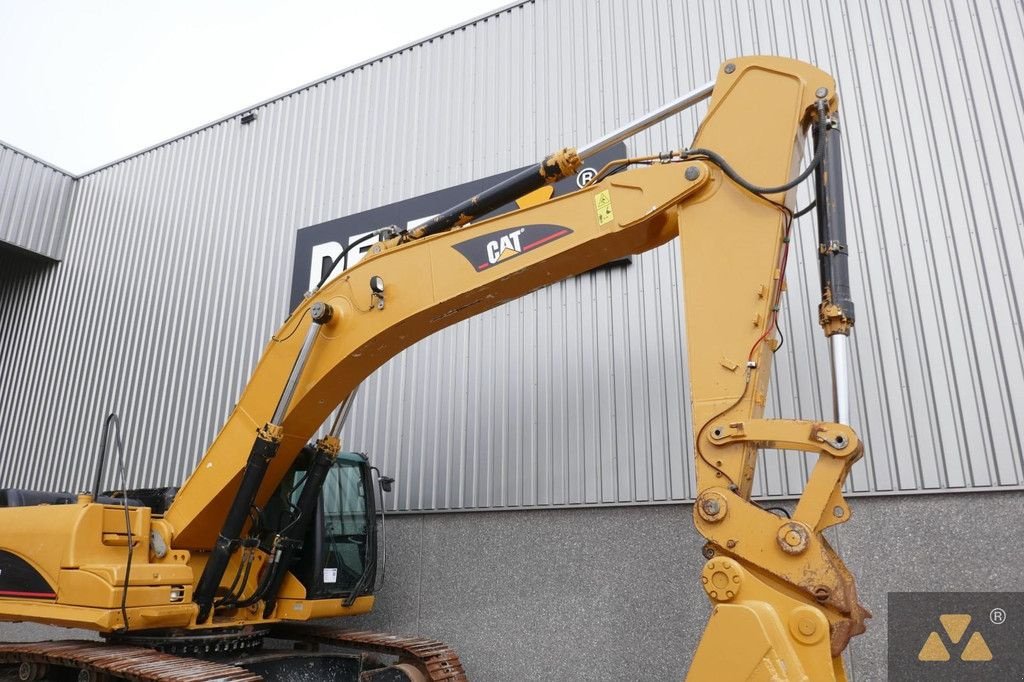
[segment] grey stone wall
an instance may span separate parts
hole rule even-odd
[[[710,609],[699,581],[701,540],[692,527],[690,506],[673,506],[405,516],[389,518],[387,573],[375,613],[356,622],[360,626],[435,637],[456,647],[472,679],[490,682],[536,680],[682,680]],[[830,537],[858,580],[861,599],[874,614],[867,633],[855,639],[849,648],[848,668],[854,681],[886,680],[886,592],[894,591],[1024,591],[1024,552],[1021,548],[1024,493],[1005,492],[852,499],[854,517]]]

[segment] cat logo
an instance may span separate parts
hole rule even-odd
[[[520,228],[489,242],[486,246],[488,261],[492,265],[506,258],[513,257],[523,251],[520,242],[520,236],[524,230]]]
[[[573,233],[571,229],[560,225],[546,224],[524,226],[510,231],[500,231],[478,236],[465,241],[454,244],[453,248],[465,257],[473,267],[478,272],[508,261],[542,246]]]
[[[951,657],[948,649],[937,631],[932,630],[918,654],[918,660],[925,662],[938,662],[949,661]],[[939,616],[939,620],[951,644],[958,645],[966,632],[971,620],[971,616],[967,614],[944,614]],[[959,656],[961,661],[990,661],[993,657],[992,653],[980,632],[976,630],[971,635]]]

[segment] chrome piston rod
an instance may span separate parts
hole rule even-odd
[[[614,131],[594,140],[578,149],[578,154],[580,158],[585,160],[618,143],[666,119],[675,114],[685,110],[710,97],[714,88],[715,82],[711,81],[675,99]]]
[[[849,337],[842,334],[835,334],[829,338],[830,360],[832,379],[832,396],[834,419],[835,423],[850,424],[849,398],[850,394],[848,361],[849,355],[848,343]]]
[[[342,402],[339,407],[334,421],[328,435],[334,437],[338,437],[340,432],[347,420],[351,411],[354,401],[360,387],[358,384]]]

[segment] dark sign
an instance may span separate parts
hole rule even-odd
[[[955,681],[1024,680],[1024,592],[903,592],[888,594],[888,678],[891,682],[904,681]]]
[[[347,245],[381,228],[393,225],[403,228],[411,229],[467,198],[482,191],[522,170],[516,169],[441,190],[300,229],[297,232],[289,305],[293,308],[300,302],[304,294],[317,284],[330,264]],[[555,183],[553,196],[559,196],[576,190],[597,171],[608,162],[629,156],[625,145],[621,143],[589,159],[576,176]],[[374,244],[372,238],[352,250],[334,272],[334,276],[357,262]],[[517,208],[515,204],[507,204],[488,216],[493,217]],[[475,265],[487,262],[486,258]]]

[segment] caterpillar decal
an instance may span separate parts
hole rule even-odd
[[[464,256],[477,271],[482,271],[501,262],[510,260],[522,254],[572,233],[571,229],[560,225],[543,224],[525,226],[510,230],[481,235],[453,245],[456,250]]]
[[[4,550],[0,550],[0,597],[15,598],[48,599],[56,599],[56,593],[43,576],[25,560],[11,552]]]

